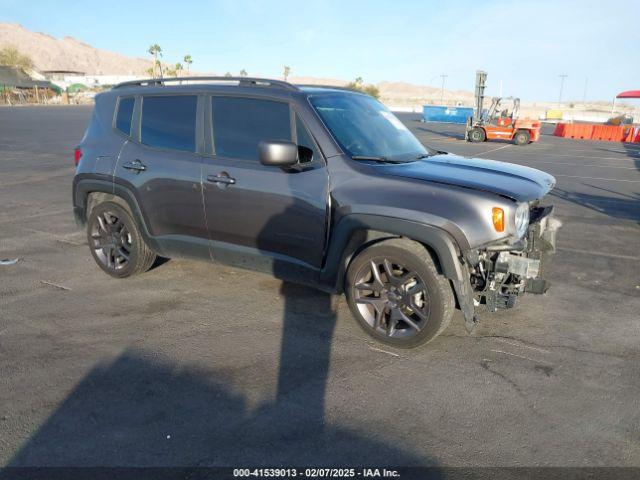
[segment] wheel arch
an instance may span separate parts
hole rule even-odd
[[[74,215],[78,226],[85,227],[89,213],[94,206],[105,201],[110,201],[119,205],[126,209],[135,222],[144,240],[151,249],[159,255],[164,255],[162,249],[158,243],[150,233],[137,200],[133,192],[125,186],[105,180],[93,178],[78,178],[74,180],[73,191]]]
[[[368,214],[352,214],[346,216],[335,226],[331,236],[330,246],[321,275],[321,283],[332,286],[334,290],[340,293],[344,290],[344,280],[349,263],[364,249],[376,243],[389,238],[406,237],[419,243],[427,249],[437,267],[446,278],[460,282],[464,277],[463,268],[459,259],[460,251],[453,238],[443,229],[435,226],[423,224],[408,220]]]

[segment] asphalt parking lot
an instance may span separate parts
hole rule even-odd
[[[485,316],[473,336],[467,334],[458,311],[449,329],[427,347],[400,352],[372,343],[352,320],[345,302],[310,289],[281,282],[263,274],[183,260],[172,260],[141,276],[119,281],[104,275],[91,259],[83,232],[76,230],[71,210],[72,148],[81,138],[91,112],[89,107],[7,107],[0,110],[0,259],[21,258],[16,265],[0,266],[0,466],[47,465],[156,466],[333,465],[640,466],[640,145],[569,140],[543,135],[540,142],[522,148],[505,143],[466,144],[461,126],[419,123],[416,115],[400,115],[420,140],[440,150],[512,162],[545,170],[558,178],[557,190],[549,197],[564,225],[559,234],[558,253],[546,268],[553,285],[547,296],[525,296],[516,309]]]

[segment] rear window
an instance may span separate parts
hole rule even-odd
[[[123,133],[127,135],[131,135],[131,130],[132,118],[134,107],[135,100],[132,96],[128,98],[121,98],[118,103],[118,110],[116,118],[116,128]]]
[[[292,137],[289,105],[286,103],[267,100],[245,98],[215,97],[212,100],[212,116],[214,143],[216,155],[233,158],[258,161],[258,142],[265,140],[272,140],[291,141]]]
[[[142,107],[141,134],[141,142],[146,145],[154,147],[191,152],[195,151],[197,96],[179,96],[150,96],[144,97]]]

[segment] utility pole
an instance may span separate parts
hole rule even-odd
[[[562,103],[562,97],[564,82],[565,78],[569,76],[565,74],[563,74],[559,75],[559,76],[561,80],[560,86],[559,99],[558,103],[560,107]]]
[[[589,76],[585,77],[584,89],[583,94],[583,105],[587,104],[586,103],[586,98],[588,82],[588,77]]]
[[[439,76],[442,78],[441,99],[441,105],[444,105],[444,99],[443,101],[444,95],[444,91],[445,79],[449,76],[444,74]]]

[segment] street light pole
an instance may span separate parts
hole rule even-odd
[[[444,99],[443,101],[444,95],[444,90],[445,80],[448,75],[443,75],[445,74],[439,76],[442,78],[441,97],[441,105],[445,104],[444,103]]]
[[[559,76],[561,80],[560,86],[559,99],[558,103],[560,107],[562,103],[562,97],[564,82],[565,78],[569,75],[563,74],[559,75]]]

